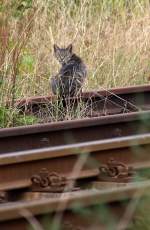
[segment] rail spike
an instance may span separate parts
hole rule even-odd
[[[53,193],[57,192],[57,193],[77,190],[79,189],[70,185],[74,184],[70,182],[72,181],[68,179],[65,176],[61,175],[56,172],[49,172],[46,168],[42,168],[40,172],[39,173],[32,176],[31,179],[32,184],[31,186],[31,190],[35,192],[55,192]]]
[[[99,167],[99,180],[103,181],[112,182],[129,182],[133,180],[133,176],[135,175],[135,171],[134,171],[133,167],[128,166],[125,164],[121,162],[114,159],[115,158],[110,158],[106,164]]]

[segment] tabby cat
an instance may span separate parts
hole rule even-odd
[[[51,86],[53,94],[63,98],[73,97],[78,95],[81,91],[84,81],[87,75],[87,70],[86,66],[83,62],[82,59],[72,52],[72,44],[65,48],[60,48],[56,45],[54,45],[54,55],[61,65],[60,71],[59,71],[57,75],[52,77],[51,80]]]

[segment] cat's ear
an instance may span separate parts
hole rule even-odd
[[[72,52],[73,47],[71,43],[67,48],[67,49],[71,54]]]
[[[58,50],[59,51],[60,48],[59,48],[55,43],[53,47],[54,49],[55,54]]]

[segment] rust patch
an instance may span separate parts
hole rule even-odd
[[[133,168],[134,167],[129,167],[125,164],[112,158],[110,158],[106,164],[101,166],[100,165],[99,171],[100,171],[99,175],[99,179],[103,181],[118,182],[128,182],[132,180],[133,180],[133,175],[134,177],[135,172]]]
[[[44,168],[37,174],[32,176],[31,179],[32,184],[31,187],[32,191],[39,192],[59,192],[65,192],[79,190],[79,188],[75,187],[72,186],[73,182],[72,184],[71,180],[67,179],[67,177],[61,175],[55,172],[50,172],[45,168]]]

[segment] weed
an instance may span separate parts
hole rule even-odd
[[[150,12],[150,5],[149,0],[135,0],[131,1],[119,0],[101,0],[103,1],[95,0],[74,1],[62,0],[52,1],[46,0],[38,1],[26,0],[16,1],[13,0],[9,1],[3,1],[0,5],[0,92],[0,105],[5,106],[7,101],[11,101],[12,109],[14,106],[14,102],[17,98],[21,98],[38,95],[46,95],[50,94],[50,87],[49,78],[57,73],[59,67],[53,55],[53,46],[54,42],[62,46],[66,46],[72,42],[75,49],[75,53],[79,54],[88,67],[88,79],[85,84],[83,90],[87,90],[105,88],[133,85],[149,83],[150,63],[149,65],[150,53],[150,32],[149,28]]]
[[[28,125],[30,125],[38,122],[38,119],[34,116],[25,115],[21,115],[18,110],[10,109],[4,107],[0,107],[0,128],[15,126]]]

